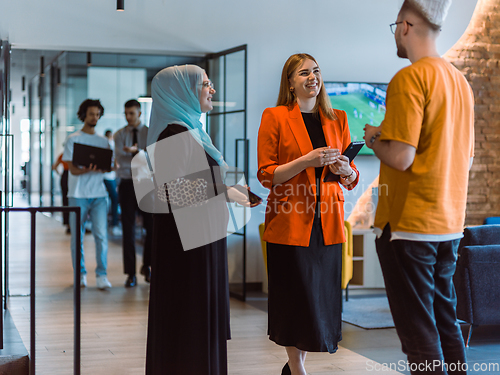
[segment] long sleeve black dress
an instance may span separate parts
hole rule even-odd
[[[229,298],[227,260],[227,244],[225,238],[195,249],[184,251],[173,213],[166,214],[154,214],[153,225],[152,269],[149,311],[146,368],[146,375],[227,375],[227,341],[230,337],[229,318]],[[182,125],[171,124],[160,135],[158,141],[187,130]],[[207,182],[216,188],[223,186],[216,173],[214,179]],[[224,221],[206,224],[227,226],[227,207]],[[217,167],[216,161],[206,154],[209,166]]]
[[[268,242],[267,247],[268,271],[268,333],[271,340],[282,346],[292,346],[304,351],[335,353],[338,349],[338,343],[341,339],[341,280],[342,244],[324,245],[323,233],[321,223],[320,196],[320,185],[318,180],[317,187],[318,198],[309,246],[305,247],[272,243]],[[310,113],[303,113],[302,116],[314,149],[327,146],[320,120]],[[316,179],[320,179],[324,167],[316,168]]]

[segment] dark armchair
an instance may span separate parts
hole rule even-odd
[[[484,225],[475,227],[469,227],[464,230],[464,236],[459,244],[457,267],[454,277],[454,281],[457,297],[457,318],[470,324],[469,332],[466,343],[468,347],[473,327],[481,325],[500,325],[500,225]]]

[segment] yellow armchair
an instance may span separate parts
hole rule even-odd
[[[349,283],[352,278],[353,274],[353,239],[352,228],[351,224],[347,221],[344,222],[345,225],[344,228],[346,241],[342,245],[342,278],[341,282],[342,288],[346,290],[346,301],[348,301],[348,289]]]

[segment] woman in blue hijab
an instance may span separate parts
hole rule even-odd
[[[230,337],[229,318],[229,298],[226,244],[227,225],[229,216],[226,204],[227,197],[248,206],[248,197],[236,190],[225,186],[221,179],[227,167],[221,154],[215,147],[200,123],[201,114],[213,109],[211,99],[216,90],[203,69],[193,65],[166,67],[153,78],[151,87],[153,100],[148,142],[155,149],[148,147],[157,184],[157,197],[165,206],[154,213],[151,284],[149,310],[146,369],[146,375],[227,375],[227,341]]]

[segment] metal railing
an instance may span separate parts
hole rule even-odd
[[[74,212],[76,216],[76,228],[80,228],[81,224],[80,211],[80,207],[28,207],[24,208],[14,207],[0,207],[0,212],[29,212],[31,216],[30,264],[30,371],[30,375],[35,375],[36,351],[35,352],[36,340],[35,332],[36,320],[35,282],[36,272],[36,213]],[[76,245],[74,271],[74,367],[73,375],[80,375],[81,347],[81,300],[80,281],[81,271],[80,267],[81,257],[80,247],[81,241],[81,231],[76,229]]]

